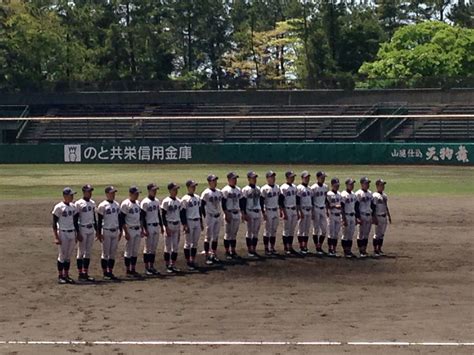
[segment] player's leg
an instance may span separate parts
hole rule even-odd
[[[236,252],[236,246],[237,236],[240,225],[240,215],[238,214],[233,214],[232,221],[231,231],[230,242],[230,252],[233,259],[238,258],[240,258],[239,257]]]
[[[167,272],[173,272],[170,268],[171,259],[172,241],[173,236],[170,230],[170,233],[166,232],[164,236],[164,251],[163,256]],[[169,226],[168,229],[169,231]]]
[[[213,236],[214,230],[214,220],[216,219],[209,214],[207,214],[205,218],[205,228],[204,247],[204,251],[206,260],[206,264],[210,265],[212,264],[212,260],[210,252],[211,241]]]
[[[171,242],[171,256],[170,265],[172,272],[177,272],[181,271],[176,267],[177,258],[178,256],[178,252],[180,237],[180,225],[178,224],[174,226],[173,225],[172,236],[173,236]]]
[[[191,231],[191,262],[195,269],[196,267],[196,263],[197,249],[199,242],[201,232],[201,228],[200,221],[193,221],[193,227]]]
[[[380,253],[383,242],[383,239],[387,224],[387,222],[386,217],[381,216],[377,216],[377,224],[375,227],[373,239],[374,256],[376,257],[381,256],[381,253]]]
[[[300,250],[300,254],[304,252],[304,237],[303,239],[304,233],[305,223],[304,219],[304,215],[303,214],[303,218],[298,220],[297,223],[297,237],[299,245]]]
[[[90,228],[88,228],[86,233],[82,234],[83,238],[84,238],[83,243],[84,241],[83,262],[83,266],[82,270],[83,274],[83,279],[87,281],[94,281],[94,278],[90,277],[88,272],[89,272],[91,254],[92,250],[93,243],[95,236],[94,229]]]
[[[153,238],[152,242],[150,246],[149,255],[149,265],[150,269],[154,275],[160,274],[159,273],[155,268],[156,251],[158,246],[159,241],[160,231],[159,227],[158,226],[156,227],[152,227],[154,228],[153,233]]]
[[[75,236],[74,232],[65,232],[65,236],[64,241],[64,249],[63,251],[65,255],[64,260],[64,276],[67,282],[70,283],[75,283],[69,275],[70,265],[76,243]]]
[[[189,269],[193,269],[191,265],[191,250],[190,252],[192,241],[191,242],[192,233],[191,235],[192,222],[188,220],[188,228],[184,235],[184,245],[183,249],[186,262]]]
[[[107,263],[107,268],[108,276],[113,280],[118,280],[118,279],[113,273],[118,246],[119,241],[119,237],[120,231],[119,232],[118,230],[113,232],[109,230],[110,236],[110,243],[108,252],[109,252]]]
[[[329,222],[324,209],[319,209],[318,230],[319,228],[320,232],[318,239],[318,254],[322,255],[326,254],[324,250],[323,251],[323,246],[327,232],[328,226],[328,222]]]
[[[277,213],[275,213],[272,218],[270,218],[271,221],[269,231],[270,252],[272,255],[277,254],[275,247],[276,243],[276,238],[279,222],[279,217]]]
[[[58,278],[58,283],[63,284],[67,283],[66,282],[64,275],[65,262],[66,256],[66,249],[64,245],[63,244],[65,243],[65,239],[64,235],[62,231],[58,231],[58,235],[59,239],[62,243],[57,246],[58,252],[57,262]]]
[[[264,221],[264,228],[263,237],[264,251],[265,255],[271,255],[270,246],[269,248],[270,241],[272,222],[273,217],[269,215],[267,210],[267,214],[266,217]]]
[[[131,233],[131,239],[132,243],[131,250],[130,264],[131,274],[136,277],[137,277],[141,276],[136,272],[136,268],[138,257],[140,247],[141,237],[141,233],[139,229],[135,229],[137,230],[133,230],[133,233]]]
[[[291,215],[290,235],[288,241],[289,249],[290,253],[295,254],[296,254],[296,252],[293,247],[294,238],[296,230],[296,228],[298,220],[297,215],[295,211],[294,210],[291,214]]]
[[[217,255],[217,251],[219,235],[220,234],[221,222],[220,218],[216,217],[213,218],[213,223],[211,237],[211,247],[212,261],[214,262],[218,262],[220,261]]]
[[[82,240],[78,242],[76,262],[77,265],[78,275],[79,280],[84,280],[84,264],[85,252],[86,246],[87,232],[86,228],[82,227],[80,227],[80,233],[82,237]]]
[[[254,219],[252,231],[252,250],[254,254],[255,255],[259,256],[258,255],[256,251],[258,243],[258,238],[261,226],[261,221],[262,223],[261,216],[259,215],[254,218]]]

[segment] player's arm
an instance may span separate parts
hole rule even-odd
[[[163,225],[166,227],[168,226],[167,217],[166,219],[167,212],[166,210],[162,208],[161,211],[161,216]]]
[[[360,217],[361,219],[360,210],[360,202],[356,198],[354,209],[355,207],[355,214],[356,218],[359,222],[360,224]]]
[[[125,222],[125,220],[126,214],[122,211],[120,211],[119,216],[119,225],[120,225],[122,230],[124,231],[125,237],[128,240],[130,237],[128,229],[128,227]]]
[[[266,218],[265,203],[265,199],[261,194],[259,201],[263,217],[264,217],[265,220]]]
[[[386,207],[388,219],[390,224],[392,223],[392,220],[390,212],[388,205],[388,202],[386,202]]]
[[[93,210],[93,215],[94,223],[93,221],[94,229],[97,233],[98,226],[97,221],[97,215],[95,207]]]
[[[202,202],[205,202],[201,200],[199,200],[199,215],[201,230],[204,230],[203,217],[203,209]],[[205,212],[204,210],[204,214],[205,216]]]
[[[372,217],[372,220],[373,224],[377,225],[378,223],[376,212],[376,205],[373,200],[372,200],[370,205]]]
[[[146,218],[147,214],[145,210],[143,209],[141,209],[140,212],[140,219],[142,231],[142,233],[144,236],[148,236],[147,225],[147,220]]]
[[[344,227],[345,226],[347,226],[347,220],[345,212],[345,204],[344,199],[341,199],[341,210],[343,222]]]
[[[157,211],[159,224],[161,229],[161,232],[164,233],[164,227],[163,220],[161,212],[161,209],[159,208],[158,207]]]
[[[98,211],[97,218],[97,222],[96,235],[96,239],[100,241],[101,243],[103,240],[102,234],[103,220],[103,215],[99,212]]]
[[[77,213],[73,216],[73,220],[74,228],[76,232],[76,237],[77,241],[82,241],[82,236],[80,235],[79,218],[79,213]]]
[[[297,193],[296,198],[296,204],[298,219],[302,219],[303,217],[303,215],[301,205],[301,198]]]
[[[181,224],[183,225],[183,228],[185,232],[188,230],[187,219],[187,209],[185,208],[181,208],[179,215],[180,215]]]
[[[281,193],[280,193],[278,198],[278,202],[280,209],[280,216],[285,219],[287,219],[287,216],[285,208],[285,196]]]
[[[59,217],[55,214],[53,212],[53,219],[52,226],[54,238],[54,243],[60,245],[61,243],[61,241],[59,237],[58,231],[58,227]]]
[[[206,217],[206,213],[205,209],[206,201],[202,199],[201,198],[201,203],[199,208],[200,212],[201,219],[203,218],[201,217]]]
[[[247,220],[246,205],[247,207],[247,199],[246,197],[242,197],[239,201],[239,206],[242,214],[242,218],[243,220]]]
[[[326,213],[327,217],[329,217],[330,209],[331,211],[332,207],[330,203],[329,199],[326,195],[325,203],[326,209]]]

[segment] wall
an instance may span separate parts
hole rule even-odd
[[[244,163],[256,164],[263,163],[294,164],[298,163],[339,164],[420,164],[443,165],[474,165],[474,143],[406,143],[401,144],[389,143],[254,143],[240,144],[234,143],[212,144],[168,144],[162,145],[150,143],[132,143],[102,144],[52,144],[30,145],[26,144],[14,145],[0,145],[0,163],[140,163],[144,164],[177,163],[217,163],[221,164]]]

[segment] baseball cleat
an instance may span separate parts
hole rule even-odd
[[[133,278],[134,276],[132,272],[133,271],[127,270],[126,272],[126,276],[129,278]]]
[[[84,281],[94,282],[95,280],[96,279],[92,277],[87,274],[84,274]]]
[[[273,249],[270,251],[272,255],[278,255],[278,252],[274,249]]]
[[[112,280],[111,273],[106,273],[103,275],[103,279],[107,281],[108,281]]]
[[[228,253],[226,253],[226,260],[232,260],[233,258],[232,254]]]
[[[374,252],[373,257],[377,258],[381,256],[379,252]]]
[[[291,255],[292,254],[290,250],[285,250],[285,255]]]
[[[58,280],[58,284],[66,284],[67,282],[65,278],[63,277],[59,277]]]
[[[71,284],[75,284],[75,281],[71,278],[68,276],[66,277],[64,277],[64,278],[66,282],[66,283]]]
[[[210,258],[207,258],[205,263],[207,264],[205,265],[213,265],[214,264],[213,260],[209,257]]]
[[[301,249],[299,253],[303,255],[306,255],[307,253],[308,252],[304,249]]]
[[[145,271],[145,275],[149,276],[153,276],[154,274],[152,270],[150,269],[146,269]]]
[[[329,251],[327,255],[328,257],[332,257],[334,258],[338,257],[338,254],[334,251]]]
[[[272,256],[273,254],[271,251],[267,250],[265,252],[266,257],[267,256]]]
[[[133,277],[136,278],[141,278],[142,276],[142,275],[134,270],[131,272]]]
[[[359,257],[362,258],[367,258],[368,256],[369,255],[365,252],[361,252]]]
[[[242,258],[236,253],[233,253],[232,255],[232,259],[237,259],[237,260]]]
[[[191,263],[189,263],[187,264],[188,270],[189,271],[195,271],[196,269],[195,265]]]
[[[172,267],[170,266],[169,265],[166,269],[167,273],[174,273],[174,271]]]
[[[160,275],[160,274],[153,266],[151,269],[150,267],[150,271],[151,271],[153,275]]]
[[[175,266],[173,265],[172,264],[171,269],[174,270],[172,271],[176,273],[181,272],[181,270]]]
[[[211,260],[215,263],[219,263],[220,261],[220,259],[214,254],[211,256]]]
[[[250,252],[248,253],[248,257],[254,258],[258,256],[254,253]]]
[[[378,250],[380,251],[378,252],[380,256],[385,256],[386,255],[382,250]]]

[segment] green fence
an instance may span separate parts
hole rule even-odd
[[[286,164],[307,163],[330,164],[421,164],[444,165],[473,165],[474,143],[382,143],[257,143],[237,144],[232,143],[210,144],[173,144],[135,143],[104,144],[78,144],[0,145],[0,163],[148,163],[152,164],[167,163],[218,163],[222,164],[243,163],[275,163]]]

